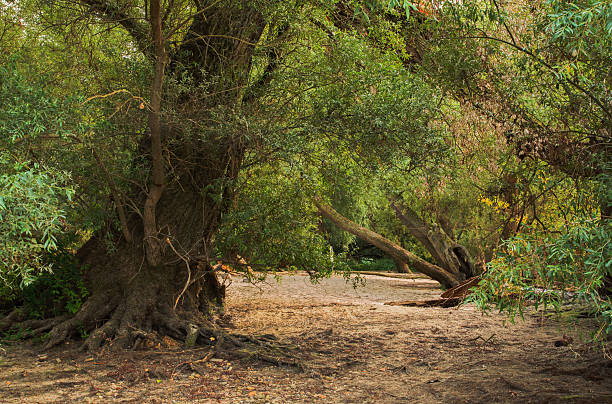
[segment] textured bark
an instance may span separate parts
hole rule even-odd
[[[240,108],[251,67],[252,52],[265,27],[265,19],[245,2],[200,1],[180,47],[176,45],[174,54],[167,54],[162,23],[166,11],[159,0],[151,0],[148,9],[150,36],[142,35],[146,27],[125,4],[120,23],[133,37],[139,48],[152,63],[153,71],[148,128],[140,143],[142,156],[137,157],[139,165],[148,164],[149,174],[146,186],[133,188],[128,196],[141,208],[141,213],[128,213],[122,221],[123,234],[96,234],[79,250],[77,257],[86,268],[85,277],[91,295],[74,317],[56,322],[50,332],[47,347],[62,343],[65,339],[84,331],[90,332],[84,347],[94,349],[105,343],[122,348],[143,346],[143,341],[166,335],[190,343],[208,343],[221,335],[212,320],[222,307],[226,291],[208,263],[221,217],[231,205],[234,181],[238,176],[245,150],[241,135],[218,130],[210,115],[211,108]],[[191,75],[196,83],[193,94],[186,94],[168,109],[181,116],[170,121],[164,119],[164,75]],[[81,0],[103,21],[115,21],[117,6],[104,0]],[[215,86],[202,96],[197,88],[199,80],[213,81]],[[108,250],[109,238],[114,248]]]
[[[418,214],[408,207],[404,206],[400,208],[396,202],[391,201],[391,206],[395,212],[398,218],[406,227],[410,234],[418,240],[427,250],[431,254],[437,265],[461,280],[467,279],[477,275],[475,265],[466,248],[453,240],[437,225],[432,226],[424,222],[418,215]]]
[[[78,254],[81,264],[90,269],[85,272],[86,284],[91,293],[90,298],[75,316],[52,329],[47,347],[60,343],[75,334],[77,329],[91,333],[86,342],[86,348],[95,349],[106,342],[120,348],[133,347],[142,340],[155,336],[167,335],[183,341],[194,324],[202,330],[201,343],[212,335],[211,316],[223,305],[224,288],[218,281],[203,255],[199,261],[196,255],[187,251],[203,254],[211,247],[207,240],[211,237],[202,232],[205,211],[217,209],[205,201],[195,189],[168,187],[158,202],[157,223],[164,230],[161,236],[167,241],[161,245],[161,259],[158,265],[149,265],[143,248],[144,234],[142,224],[136,217],[132,217],[132,231],[136,242],[130,243],[117,235],[116,251],[109,253],[105,239],[102,235],[97,235],[82,247]],[[180,259],[171,247],[187,260]]]
[[[438,266],[425,261],[409,251],[380,235],[349,220],[341,215],[331,207],[323,203],[315,197],[314,202],[320,212],[327,217],[340,228],[374,245],[384,251],[395,259],[405,262],[412,268],[438,281],[445,287],[453,287],[461,282],[460,274],[453,274]]]
[[[150,19],[155,58],[154,67],[154,75],[151,92],[149,119],[149,129],[150,135],[152,174],[143,211],[144,241],[147,263],[155,267],[161,263],[161,241],[158,236],[156,217],[156,206],[162,195],[165,181],[165,171],[162,152],[162,135],[161,112],[162,91],[164,79],[166,61],[165,40],[162,32],[161,5],[161,0],[150,0]]]

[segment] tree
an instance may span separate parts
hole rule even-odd
[[[418,63],[425,75],[440,85],[463,105],[471,105],[503,133],[518,160],[516,171],[506,173],[505,186],[499,188],[498,201],[508,205],[510,213],[501,235],[511,240],[503,242],[482,283],[476,300],[484,307],[493,301],[499,308],[512,314],[521,313],[526,302],[557,305],[573,298],[565,290],[578,290],[578,300],[587,303],[603,320],[602,330],[610,331],[610,286],[612,282],[608,245],[601,241],[610,237],[609,161],[611,148],[610,57],[612,34],[612,7],[608,1],[551,1],[541,3],[521,2],[511,5],[496,1],[439,2],[428,25],[418,22],[397,24],[394,29],[405,34],[407,44],[418,43]],[[412,32],[421,40],[408,39]],[[546,204],[545,199],[560,201]],[[537,287],[547,291],[539,294]],[[520,227],[530,221],[533,225]]]
[[[382,236],[372,231],[358,225],[342,216],[331,207],[315,199],[315,204],[321,213],[326,216],[342,229],[355,235],[383,250],[395,259],[406,263],[412,268],[438,281],[444,286],[449,288],[457,285],[468,277],[476,275],[471,261],[459,262],[459,257],[463,257],[464,247],[455,245],[451,247],[445,244],[442,250],[437,246],[433,247],[432,240],[438,241],[437,234],[424,235],[421,239],[424,245],[432,249],[442,266],[435,265],[428,262]],[[412,228],[421,238],[421,232],[425,227],[420,227]],[[445,261],[448,257],[452,257],[459,263]],[[419,218],[419,223],[426,226]],[[458,249],[460,253],[454,251]]]
[[[78,174],[79,220],[87,217],[86,205],[102,206],[77,253],[91,296],[73,317],[53,319],[36,327],[38,333],[51,329],[46,347],[59,344],[78,330],[90,332],[85,345],[91,350],[108,341],[119,347],[134,346],[152,333],[205,342],[219,333],[210,321],[212,312],[222,303],[225,288],[217,279],[210,262],[236,252],[219,226],[237,204],[241,170],[273,159],[308,160],[310,150],[322,151],[321,140],[371,148],[392,159],[394,146],[409,152],[407,158],[417,167],[440,151],[441,138],[428,127],[422,103],[411,96],[428,91],[417,78],[404,75],[394,57],[370,49],[365,41],[350,33],[330,37],[324,21],[328,8],[303,4],[236,1],[122,3],[86,0],[77,4],[60,2],[44,7],[43,18],[33,9],[13,50],[40,26],[52,33],[32,40],[52,50],[63,44],[68,49],[31,66],[31,70],[60,69],[71,64],[84,76],[47,88],[45,97],[57,100],[79,92],[87,95],[70,104],[70,121],[62,121],[61,130],[48,125],[38,132],[26,131],[10,146],[27,156],[35,155],[50,166],[71,166]],[[10,316],[3,329],[19,322],[17,316]],[[27,74],[28,79],[44,86],[35,73]],[[80,17],[66,23],[66,15],[75,13]],[[29,56],[41,52],[34,45]],[[404,102],[393,100],[399,94]]]
[[[52,327],[46,347],[57,345],[81,328],[92,331],[86,342],[88,348],[95,349],[103,342],[112,340],[118,346],[131,346],[152,331],[182,340],[194,330],[199,340],[207,340],[217,332],[209,321],[211,312],[222,303],[224,291],[211,266],[213,241],[223,214],[228,210],[232,199],[233,187],[247,149],[247,130],[239,124],[240,111],[248,110],[261,93],[277,60],[275,41],[286,29],[286,20],[273,15],[274,5],[263,7],[244,1],[188,1],[163,4],[158,0],[142,3],[87,0],[77,3],[56,2],[49,7],[46,21],[61,41],[67,30],[88,30],[93,23],[113,33],[114,46],[123,47],[129,62],[143,66],[138,73],[148,81],[149,97],[136,95],[144,88],[132,87],[91,97],[82,105],[92,105],[118,95],[129,95],[123,105],[136,102],[139,109],[124,116],[120,126],[133,128],[137,139],[127,137],[119,150],[97,149],[96,144],[104,145],[104,138],[91,141],[79,131],[60,134],[54,141],[71,143],[90,151],[116,208],[120,232],[109,226],[98,228],[76,254],[82,265],[88,268],[85,275],[91,295],[75,316]],[[123,180],[106,156],[126,155],[128,180]],[[79,13],[80,19],[64,25],[61,17],[70,11]],[[93,127],[89,133],[113,139],[113,132]],[[260,52],[258,69],[253,68],[256,49]],[[121,85],[131,85],[135,77],[126,77]],[[285,4],[287,16],[293,6]],[[71,40],[79,45],[79,37]]]
[[[492,2],[446,2],[430,9],[415,8],[411,2],[363,2],[355,0],[323,3],[234,0],[127,1],[85,0],[48,2],[25,1],[2,15],[1,49],[17,61],[12,69],[25,85],[1,87],[10,102],[0,107],[7,134],[1,141],[12,151],[2,169],[20,163],[2,182],[14,183],[25,172],[42,181],[37,193],[49,196],[43,218],[51,220],[50,233],[74,232],[81,239],[78,254],[91,296],[74,316],[37,324],[37,333],[51,329],[47,346],[58,344],[80,329],[91,333],[85,344],[92,350],[108,340],[119,346],[134,346],[152,334],[206,342],[218,332],[210,321],[225,294],[210,262],[242,256],[258,267],[299,264],[307,269],[334,263],[317,225],[311,196],[320,195],[316,208],[333,222],[387,250],[395,258],[418,267],[448,287],[475,273],[468,251],[492,227],[488,248],[521,229],[522,222],[539,222],[542,210],[551,209],[541,193],[533,184],[546,184],[542,160],[590,183],[600,181],[610,149],[605,143],[609,122],[606,44],[600,33],[582,38],[590,57],[567,64],[568,39],[562,35],[549,42],[534,30],[521,32],[522,43],[511,29],[513,20]],[[371,205],[389,217],[396,216],[434,265],[365,227]],[[461,145],[448,118],[477,110],[494,146],[480,149],[478,138]],[[445,210],[461,201],[460,227],[472,231],[455,235]],[[460,166],[461,147],[478,156],[479,172]],[[261,214],[278,205],[272,226]],[[10,234],[19,241],[29,235],[23,226]],[[37,248],[44,237],[35,230],[30,246]],[[300,258],[286,252],[294,247],[311,254]],[[19,321],[15,314],[2,324],[2,329]],[[65,185],[63,172],[71,172],[74,183]],[[471,226],[494,215],[493,224]],[[584,165],[568,152],[577,148]],[[566,31],[564,24],[552,26],[554,32]],[[435,202],[428,210],[419,198]],[[487,203],[487,214],[473,213]],[[272,183],[285,190],[265,191]],[[10,195],[12,206],[20,199]],[[410,196],[419,186],[423,192]]]

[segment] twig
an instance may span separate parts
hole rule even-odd
[[[185,292],[189,286],[191,281],[191,271],[188,259],[183,256],[176,250],[168,237],[166,237],[166,241],[167,243],[179,258],[180,258],[185,262],[187,269],[188,275],[187,280],[184,287],[181,292],[176,299],[175,303],[173,308],[176,309],[178,302]]]
[[[497,334],[493,334],[488,338],[486,339],[481,336],[478,336],[474,338],[470,339],[470,341],[474,342],[480,339],[485,342],[483,343],[486,344],[492,341],[492,340],[496,335]]]
[[[85,100],[82,104],[84,104],[92,100],[100,98],[106,98],[110,96],[112,96],[119,93],[126,93],[128,94],[134,99],[141,101],[143,105],[147,105],[148,107],[148,103],[143,98],[138,96],[134,96],[129,90],[125,89],[120,89],[111,92],[107,94],[99,95],[95,95],[90,97]]]
[[[187,365],[192,366],[190,365],[206,362],[213,357],[216,351],[217,350],[213,347],[207,353],[203,358],[198,360],[192,361],[188,361],[180,363],[174,367],[170,377],[172,378],[176,372],[178,368],[184,365]]]

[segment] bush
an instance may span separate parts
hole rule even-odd
[[[0,290],[0,309],[6,310],[12,307],[22,306],[28,318],[49,318],[69,313],[73,314],[77,312],[89,294],[82,277],[83,270],[79,265],[72,251],[64,248],[46,253],[43,257],[44,264],[50,269],[44,272],[22,289],[5,287]]]
[[[469,299],[485,311],[494,306],[501,312],[509,315],[512,320],[516,315],[523,316],[525,307],[533,304],[536,309],[549,307],[557,309],[564,303],[582,303],[591,308],[592,314],[601,319],[601,326],[594,338],[601,339],[612,331],[612,291],[606,282],[612,275],[612,223],[608,220],[590,219],[581,218],[569,223],[560,228],[556,235],[540,237],[536,235],[521,234],[506,241],[502,247],[502,252],[488,265],[488,269],[478,287]]]
[[[24,307],[29,315],[34,318],[48,318],[68,313],[73,314],[79,310],[89,293],[83,282],[82,274],[83,270],[79,265],[73,253],[64,249],[48,253],[46,259],[51,266],[52,270],[41,275],[31,284],[23,289],[23,295]]]
[[[352,271],[372,271],[395,272],[396,268],[394,261],[390,258],[365,258],[365,257],[358,260],[352,260],[347,263]]]

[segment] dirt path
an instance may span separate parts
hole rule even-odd
[[[368,276],[366,287],[354,289],[338,276],[313,285],[302,274],[261,285],[252,285],[235,278],[228,292],[227,316],[237,332],[275,335],[279,341],[297,346],[303,369],[226,361],[215,358],[194,369],[180,364],[202,358],[207,349],[175,352],[169,346],[147,351],[89,356],[71,349],[76,343],[45,354],[24,346],[10,346],[0,353],[0,403],[93,402],[180,403],[194,402],[211,403],[269,402],[276,403],[531,403],[612,403],[612,362],[603,359],[601,351],[580,341],[579,337],[551,319],[532,316],[522,323],[505,325],[500,316],[483,316],[470,305],[452,309],[385,306],[385,301],[426,299],[439,295],[436,282]],[[574,341],[568,344],[561,339],[564,333]]]

